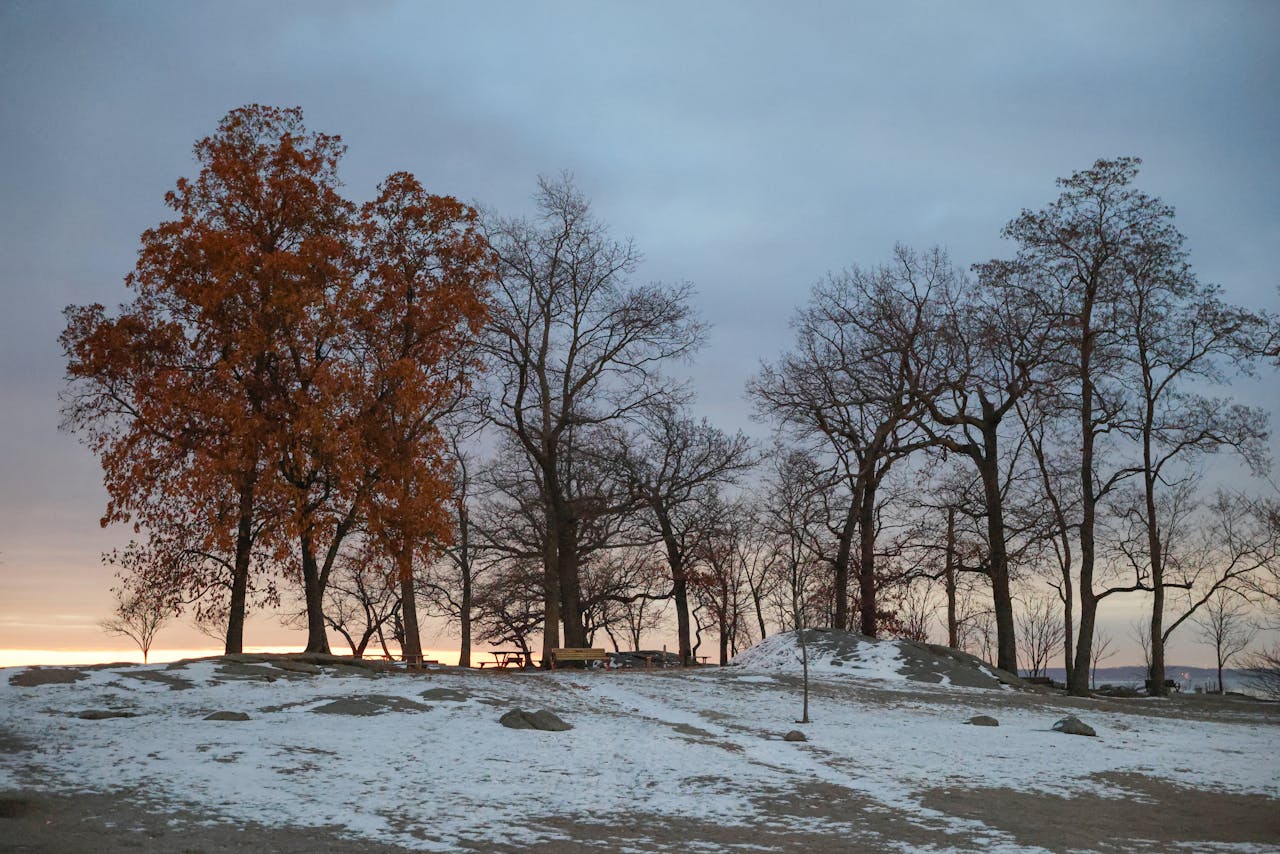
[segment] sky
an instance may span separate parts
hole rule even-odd
[[[698,310],[711,327],[707,345],[689,368],[699,411],[723,427],[754,431],[742,384],[790,343],[788,320],[816,280],[832,270],[887,261],[895,243],[945,247],[960,266],[1008,253],[999,229],[1021,209],[1041,207],[1056,196],[1054,180],[1105,156],[1138,155],[1145,161],[1139,185],[1175,206],[1197,272],[1242,305],[1277,308],[1276,248],[1280,246],[1280,4],[1265,2],[894,3],[624,2],[497,3],[149,2],[103,3],[0,0],[0,538],[0,649],[81,650],[113,646],[96,628],[111,606],[111,572],[98,557],[129,534],[97,526],[106,501],[95,459],[58,427],[64,363],[57,341],[66,304],[120,304],[142,231],[164,220],[163,193],[196,171],[190,148],[229,110],[251,102],[303,108],[310,129],[340,134],[350,147],[342,169],[349,196],[361,201],[393,170],[412,170],[427,187],[505,214],[528,213],[537,176],[569,170],[615,235],[633,237],[646,258],[635,280],[694,283]],[[1279,398],[1275,371],[1237,387],[1241,398],[1273,405]],[[249,644],[288,644],[294,636],[270,621],[251,622]],[[192,647],[211,643],[190,629],[163,631],[157,646]],[[1172,659],[1189,664],[1207,661],[1207,649],[1176,642]],[[451,646],[448,634],[423,638],[426,646]]]

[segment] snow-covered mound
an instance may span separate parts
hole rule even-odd
[[[996,670],[975,657],[950,649],[898,639],[875,639],[857,633],[827,629],[804,629],[810,674],[825,676],[844,676],[881,680],[901,680],[979,688],[999,688],[1003,685],[1018,685],[1022,682],[1014,676]],[[802,657],[798,634],[793,631],[772,636],[735,657],[730,663],[748,670],[799,674],[802,670]]]

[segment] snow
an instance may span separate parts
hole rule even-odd
[[[203,813],[273,825],[338,825],[361,837],[423,850],[555,840],[558,832],[540,820],[567,814],[605,824],[614,816],[639,811],[732,824],[746,824],[756,815],[756,796],[793,790],[798,781],[820,781],[846,788],[886,808],[978,837],[993,850],[1026,850],[995,829],[926,809],[919,793],[942,786],[1002,786],[1045,793],[1106,792],[1090,775],[1110,771],[1138,772],[1193,787],[1280,796],[1280,779],[1273,764],[1246,759],[1280,753],[1279,728],[1252,721],[1205,722],[1073,708],[990,706],[1001,692],[912,684],[910,693],[880,691],[885,681],[903,684],[899,648],[888,642],[858,644],[856,656],[814,655],[810,676],[832,690],[815,692],[802,746],[780,740],[799,714],[794,645],[779,637],[737,657],[737,667],[651,674],[619,672],[491,673],[439,668],[422,675],[303,675],[279,672],[277,680],[228,678],[217,661],[99,669],[77,683],[20,687],[8,682],[20,669],[0,670],[0,730],[39,747],[35,752],[0,752],[0,787],[64,791],[142,788],[164,802],[198,805]],[[503,711],[551,709],[574,726],[569,732],[513,731],[497,724]],[[313,710],[345,697],[362,698],[388,710],[368,716],[317,713]],[[1074,713],[1099,730],[1100,739],[1063,736],[1050,730],[1057,718]],[[83,720],[73,715],[85,709],[129,710],[137,717]],[[203,716],[218,709],[248,712],[248,722],[206,721]],[[183,691],[136,675],[180,676],[194,685]],[[974,714],[996,714],[999,728],[970,727],[963,722]]]
[[[854,676],[865,679],[888,680],[901,680],[903,660],[896,640],[880,639],[846,636],[850,643],[833,644],[829,642],[830,633],[806,631],[808,667],[811,675],[840,676]],[[799,673],[802,666],[801,651],[795,639],[795,634],[791,632],[772,636],[735,657],[731,663],[745,669]]]

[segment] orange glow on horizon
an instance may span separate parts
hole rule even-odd
[[[121,663],[142,664],[142,656],[138,648],[121,648],[111,649],[63,650],[0,648],[0,667],[51,666],[70,666]],[[147,663],[160,664],[189,659],[222,655],[221,648],[152,648]],[[457,665],[459,650],[424,649],[424,657],[438,661],[442,664]],[[248,646],[244,651],[249,654],[259,653],[276,654],[300,653],[301,649],[296,645],[286,646]],[[366,658],[381,659],[381,649],[368,651]],[[336,656],[348,651],[336,647],[332,650]],[[473,650],[473,660],[478,655]]]

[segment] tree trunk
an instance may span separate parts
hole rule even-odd
[[[947,523],[946,546],[944,570],[945,576],[945,586],[947,601],[947,628],[948,646],[953,649],[959,649],[956,594],[957,590],[955,564],[955,515],[956,511],[954,507],[947,507]]]
[[[1151,685],[1150,694],[1167,697],[1168,690],[1165,684],[1165,646],[1163,630],[1163,617],[1165,597],[1165,588],[1163,578],[1163,553],[1155,500],[1155,474],[1152,470],[1149,429],[1144,437],[1144,475],[1146,523],[1153,598],[1150,629],[1151,643],[1151,664],[1148,676]],[[1150,411],[1146,422],[1150,425],[1151,417]]]
[[[853,535],[859,516],[859,509],[856,494],[850,503],[838,541],[838,546],[833,568],[834,572],[833,591],[835,608],[832,628],[843,631],[848,630],[851,624],[849,609],[849,571],[851,559]],[[761,621],[762,635],[763,639],[763,621]]]
[[[672,578],[672,595],[677,617],[678,645],[678,654],[682,666],[689,666],[693,652],[691,633],[691,622],[688,595],[688,588],[684,562],[684,554],[676,537],[669,517],[660,502],[654,502],[652,506],[659,525],[667,555],[667,560]]]
[[[975,456],[982,477],[987,515],[987,531],[989,551],[989,568],[997,633],[997,667],[1011,673],[1017,674],[1017,648],[1003,515],[1003,497],[1001,493],[995,419],[984,411],[984,448],[981,456]],[[984,401],[983,408],[988,411],[991,405]]]
[[[561,646],[559,626],[560,620],[560,590],[558,558],[559,527],[557,514],[553,507],[547,506],[546,511],[546,521],[543,548],[544,624],[542,651],[542,667],[549,667],[550,650]]]
[[[751,586],[751,593],[755,614],[757,618],[760,635],[760,640],[763,641],[767,636],[765,619],[763,615],[762,600],[759,590],[755,586]]]
[[[1074,637],[1073,633],[1074,629],[1073,600],[1074,596],[1069,569],[1064,572],[1063,602],[1064,608],[1064,671],[1069,674],[1073,668]]]
[[[1081,434],[1081,453],[1079,473],[1081,483],[1080,564],[1080,583],[1081,615],[1078,642],[1074,666],[1068,677],[1068,692],[1074,696],[1089,696],[1089,672],[1098,600],[1094,594],[1093,577],[1096,550],[1095,535],[1097,509],[1093,483],[1095,434],[1093,422],[1093,388],[1091,372],[1093,337],[1091,326],[1092,294],[1087,294],[1082,312],[1080,362],[1079,375],[1081,382],[1080,420]]]
[[[472,614],[473,588],[469,517],[464,492],[457,499],[457,504],[459,527],[459,565],[461,572],[462,589],[459,606],[459,616],[461,640],[458,667],[470,667],[471,658]]]
[[[458,667],[470,667],[471,658],[472,634],[472,602],[473,594],[471,574],[469,559],[467,559],[462,579],[462,590],[460,602],[460,626],[461,640]]]
[[[402,615],[404,627],[404,644],[402,648],[402,659],[419,666],[423,658],[416,605],[416,595],[413,574],[413,551],[411,543],[404,543],[397,549],[397,572],[402,604]]]
[[[579,573],[579,560],[576,522],[571,519],[564,519],[560,529],[561,536],[558,546],[558,563],[561,598],[561,617],[564,627],[564,640],[566,647],[580,648],[588,645],[588,639],[582,619],[581,591]]]
[[[676,606],[678,635],[678,654],[682,666],[688,666],[692,657],[691,624],[688,600],[687,580],[682,571],[678,578],[673,579],[673,599]]]
[[[305,652],[329,654],[330,652],[323,616],[323,587],[321,583],[320,570],[314,552],[314,546],[309,532],[304,532],[300,538],[305,600],[307,616],[308,636]]]
[[[859,512],[860,557],[859,582],[861,633],[869,637],[876,637],[878,632],[877,617],[877,585],[875,575],[875,498],[878,484],[873,481],[866,484],[861,491],[862,500]]]
[[[252,544],[252,527],[254,503],[254,485],[251,483],[241,488],[239,495],[238,522],[227,630],[224,650],[225,654],[239,654],[243,652],[243,635]]]

